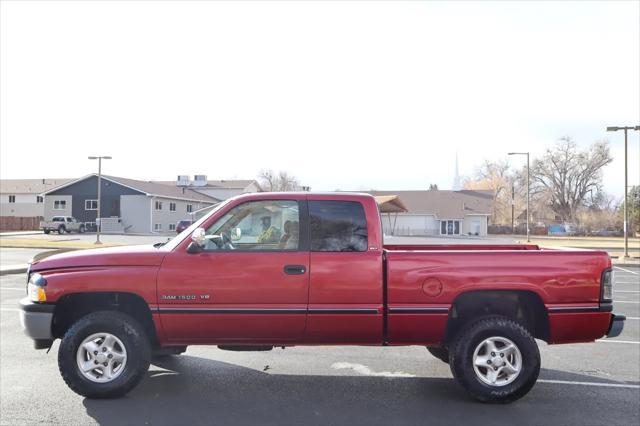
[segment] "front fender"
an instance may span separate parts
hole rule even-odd
[[[110,266],[106,267],[91,267],[58,269],[38,272],[48,281],[45,290],[48,303],[55,303],[64,296],[79,293],[117,292],[134,294],[140,297],[151,307],[155,307],[157,302],[156,293],[156,278],[159,267],[155,266],[123,266],[117,267]]]

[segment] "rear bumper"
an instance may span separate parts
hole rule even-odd
[[[624,323],[627,318],[623,315],[618,315],[612,314],[610,323],[609,328],[606,335],[609,338],[616,337],[620,335],[624,327]]]
[[[51,304],[34,303],[27,298],[23,298],[19,303],[20,313],[20,321],[26,335],[36,341],[46,341],[53,340],[52,329],[53,316],[55,305]]]

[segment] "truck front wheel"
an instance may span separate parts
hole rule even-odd
[[[65,233],[66,229],[63,225],[59,226],[57,231],[59,232],[57,233],[61,235]]]
[[[537,344],[529,332],[520,324],[508,318],[496,316],[481,319],[468,325],[459,332],[450,348],[450,367],[454,376],[473,397],[483,402],[496,403],[506,403],[514,401],[527,394],[537,380],[540,368],[540,356]]]
[[[150,344],[142,326],[132,317],[123,313],[114,311],[98,311],[81,318],[68,329],[61,342],[58,354],[59,369],[65,382],[74,392],[89,398],[113,398],[123,396],[137,385],[147,372],[150,360]]]
[[[49,229],[45,229],[44,232],[46,234],[50,234],[50,230]]]

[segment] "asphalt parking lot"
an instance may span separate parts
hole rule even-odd
[[[112,425],[151,424],[291,425],[456,424],[511,424],[616,425],[637,424],[640,417],[640,267],[616,268],[614,312],[628,316],[625,329],[619,337],[588,344],[549,346],[541,342],[542,368],[539,382],[525,398],[507,406],[491,406],[473,402],[451,377],[448,366],[430,356],[424,348],[303,347],[254,353],[225,352],[213,347],[190,347],[186,354],[152,365],[145,380],[125,398],[114,400],[89,400],[75,394],[65,386],[57,370],[57,342],[49,353],[33,350],[31,342],[21,332],[16,304],[24,295],[24,274],[0,276],[0,424],[5,425],[58,424],[73,425],[104,424]]]

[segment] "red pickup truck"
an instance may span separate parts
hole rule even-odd
[[[154,355],[182,353],[188,345],[216,345],[225,350],[259,350],[298,345],[421,345],[449,365],[454,376],[471,395],[484,402],[509,402],[524,396],[537,381],[541,360],[535,338],[554,343],[590,342],[601,337],[620,335],[625,317],[612,314],[612,269],[606,252],[579,250],[551,250],[532,245],[384,245],[379,209],[373,196],[358,194],[260,193],[238,196],[223,203],[166,244],[107,248],[57,254],[31,263],[28,275],[28,296],[21,301],[21,322],[38,349],[50,347],[54,339],[61,338],[58,359],[61,375],[71,389],[86,397],[115,397],[124,395],[142,380]]]

